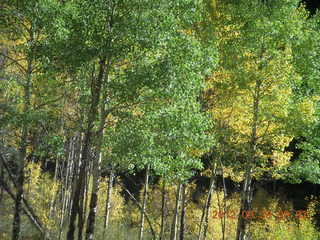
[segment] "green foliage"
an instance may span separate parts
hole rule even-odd
[[[124,165],[133,164],[141,167],[151,163],[167,175],[172,162],[183,163],[188,158],[189,163],[185,163],[186,167],[181,169],[199,168],[201,164],[186,153],[194,148],[201,148],[201,142],[210,143],[204,133],[208,129],[206,117],[201,114],[197,98],[204,86],[204,74],[209,73],[217,61],[215,45],[202,39],[197,33],[192,31],[193,26],[201,20],[203,11],[201,3],[192,1],[176,1],[171,3],[160,1],[123,1],[106,6],[104,1],[78,1],[70,2],[65,5],[66,13],[62,17],[65,29],[55,28],[64,32],[63,38],[50,39],[48,49],[63,48],[56,51],[62,55],[48,56],[52,59],[57,59],[65,64],[66,71],[73,71],[75,78],[81,82],[86,81],[81,92],[88,92],[89,82],[92,77],[90,71],[96,71],[98,60],[105,57],[107,61],[107,77],[104,81],[103,90],[104,99],[99,100],[101,105],[105,104],[110,118],[106,133],[105,148],[113,154],[112,160],[115,165],[118,159],[124,160]],[[89,104],[84,93],[83,108]],[[159,163],[161,159],[166,159],[166,168]],[[169,144],[172,149],[165,149]],[[205,151],[206,147],[200,150]]]
[[[108,133],[107,147],[111,146],[111,157],[113,161],[122,160],[121,165],[130,165],[133,170],[133,166],[143,167],[149,163],[158,175],[168,178],[172,178],[183,179],[190,176],[190,170],[201,169],[200,155],[207,151],[212,144],[212,138],[205,133],[210,131],[210,122],[208,118],[199,112],[199,105],[193,106],[189,104],[176,106],[172,104],[160,108],[156,111],[139,113],[116,127],[112,133]]]
[[[303,181],[308,181],[319,185],[320,169],[320,154],[319,145],[320,141],[319,136],[319,128],[315,125],[306,131],[306,140],[301,142],[297,147],[301,152],[298,159],[297,159],[292,163],[290,165],[286,171],[282,173],[284,179],[292,183],[300,183]]]

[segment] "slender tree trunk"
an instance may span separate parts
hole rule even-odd
[[[225,182],[224,173],[224,166],[223,166],[221,158],[218,160],[220,160],[220,164],[222,172],[222,176],[223,176],[222,180],[223,184],[223,197],[224,195],[223,202],[223,212],[224,210],[222,225],[221,223],[222,236],[222,240],[225,240],[225,236],[226,222],[226,218],[227,210],[226,203],[227,191]]]
[[[24,172],[25,163],[27,146],[28,130],[29,132],[28,125],[28,120],[22,122],[22,127],[21,125],[22,130],[19,149],[19,153],[18,166],[16,186],[17,188],[15,200],[15,204],[13,221],[12,234],[12,240],[20,240],[21,236],[21,222],[22,202],[23,198]],[[27,115],[30,109],[31,82],[32,72],[33,71],[32,66],[32,60],[28,58],[28,63],[26,75],[26,81],[24,87],[24,92],[23,115]],[[30,36],[30,41],[33,42],[33,36]]]
[[[163,240],[164,238],[165,221],[166,204],[166,184],[165,180],[163,180],[162,187],[162,192],[161,209],[161,221],[160,232],[159,236],[160,234],[159,240]]]
[[[226,189],[224,176],[223,165],[220,157],[219,162],[220,160],[220,166],[222,175],[223,189],[223,199],[221,203],[220,197],[218,192],[216,192],[218,204],[219,212],[219,214],[220,216],[220,213],[224,213],[222,214],[223,216],[221,217],[219,216],[220,222],[222,237],[222,239],[220,240],[224,240],[225,239],[225,235],[226,219],[226,213],[227,215],[226,208]]]
[[[211,204],[212,196],[212,192],[208,197],[207,201],[205,214],[204,225],[203,239],[206,240],[207,234],[209,223],[209,217]]]
[[[144,227],[145,214],[146,210],[147,196],[149,181],[149,175],[150,167],[151,166],[147,165],[145,176],[145,184],[143,196],[142,209],[141,207],[140,216],[141,214],[140,223],[139,240],[141,240],[143,239]]]
[[[184,240],[185,230],[185,220],[186,204],[186,185],[184,184],[183,183],[181,189],[182,193],[181,208],[180,226],[180,235],[179,240]]]
[[[74,240],[74,236],[75,228],[76,217],[80,210],[80,195],[83,194],[86,172],[86,166],[88,165],[89,157],[89,152],[91,147],[92,137],[92,132],[97,115],[98,105],[99,103],[102,84],[104,77],[106,65],[106,58],[102,58],[99,63],[100,67],[99,68],[99,73],[97,77],[92,77],[91,94],[91,103],[89,111],[88,116],[87,126],[84,138],[84,142],[82,152],[80,170],[79,175],[76,182],[75,190],[73,198],[70,218],[69,229],[67,235],[67,240]]]
[[[24,176],[24,164],[26,156],[27,128],[23,126],[23,131],[21,141],[19,153],[19,161],[17,175],[17,182],[16,180],[17,188],[15,202],[14,214],[12,232],[12,240],[20,240],[21,219],[22,203],[23,194]]]
[[[68,221],[70,222],[72,210],[73,203],[73,199],[75,194],[77,181],[77,178],[80,172],[80,167],[82,155],[83,144],[82,144],[84,141],[84,135],[82,131],[81,131],[77,140],[76,149],[73,156],[73,165],[71,169],[70,177],[70,181],[68,181],[70,185],[69,184],[70,190],[70,197],[69,201],[67,205],[68,205],[67,212],[68,210]]]
[[[223,216],[224,214],[225,216],[225,213],[220,200],[219,192],[218,191],[216,192],[218,207],[218,215],[220,220],[220,224],[222,232],[223,232],[224,227],[223,225],[224,221],[223,223],[223,217],[220,216],[221,212]]]
[[[69,212],[70,214],[69,204],[71,200],[72,194],[72,175],[75,164],[75,148],[77,139],[76,137],[72,137],[70,141],[70,144],[68,149],[69,153],[69,154],[66,160],[66,164],[67,164],[63,187],[64,189],[62,198],[63,204],[61,222],[61,227],[63,226],[64,220],[65,218],[69,220]]]
[[[95,158],[93,164],[93,175],[92,186],[90,202],[88,220],[87,218],[86,239],[88,240],[92,240],[94,235],[94,228],[97,209],[98,195],[100,180],[100,167],[103,156],[103,154],[101,151],[103,136],[105,120],[105,109],[104,105],[101,109],[100,125],[98,130],[97,137],[98,135],[97,144],[96,155],[99,155],[99,159]]]
[[[76,135],[71,137],[66,148],[66,152],[70,153],[66,157],[65,163],[66,161],[65,173],[63,174],[64,178],[63,184],[62,205],[61,212],[60,216],[61,216],[59,228],[59,235],[58,239],[60,240],[63,230],[64,225],[66,220],[69,220],[71,209],[70,207],[72,203],[73,191],[75,182],[75,178],[77,174],[79,166],[78,162],[81,150],[81,143],[82,135],[79,131]]]
[[[0,179],[4,179],[4,171],[2,163],[0,161],[0,168],[1,166],[0,173]],[[0,187],[0,205],[2,202],[3,198],[4,190],[1,184]]]
[[[206,239],[205,238],[203,228],[204,223],[205,225],[204,229],[207,227],[205,226],[209,223],[206,221],[205,221],[208,216],[210,208],[211,198],[211,196],[215,186],[216,169],[216,165],[214,162],[212,169],[212,173],[210,181],[210,185],[206,200],[204,207],[203,205],[202,213],[199,226],[198,240]]]
[[[176,200],[174,214],[172,224],[170,236],[170,240],[176,240],[177,232],[178,219],[179,213],[179,206],[181,191],[181,184],[179,183],[177,187]]]
[[[16,183],[17,185],[17,190],[15,200],[14,215],[13,219],[12,234],[12,240],[20,240],[21,219],[22,203],[23,194],[24,174],[24,164],[26,156],[27,142],[27,127],[23,127],[23,130],[19,152],[19,161],[17,175],[18,175]]]
[[[86,163],[82,163],[86,166],[84,168],[86,169],[83,174],[80,175],[84,178],[84,179],[82,184],[80,188],[79,196],[78,197],[79,201],[78,214],[78,240],[82,240],[83,238],[83,233],[85,217],[85,203],[86,191],[88,184],[88,180],[90,172],[89,170],[88,172],[88,167],[90,156],[88,156],[88,162]],[[90,155],[90,153],[87,154]]]
[[[83,193],[81,198],[80,199],[80,209],[78,217],[78,240],[82,240],[83,238],[83,233],[86,221],[86,215],[88,207],[89,196],[90,186],[91,176],[95,175],[94,174],[93,171],[93,166],[99,167],[98,162],[100,159],[100,154],[96,153],[92,155],[92,153],[90,153],[90,155],[89,159],[91,159],[87,164],[86,168],[85,183],[83,189]],[[91,187],[92,187],[91,191],[96,190],[97,188],[96,183],[97,182],[93,182]],[[93,184],[95,185],[95,189],[93,189]],[[96,179],[92,180],[96,181]]]
[[[111,208],[111,198],[113,187],[113,181],[114,175],[112,167],[110,170],[108,181],[107,200],[106,198],[105,211],[104,221],[103,232],[103,240],[105,237],[105,233],[109,225],[109,221]]]
[[[85,172],[86,166],[88,162],[88,154],[92,144],[92,132],[98,111],[98,106],[100,102],[101,89],[103,88],[103,81],[106,75],[108,76],[111,64],[111,56],[105,56],[100,58],[99,65],[99,73],[97,78],[93,77],[91,87],[91,103],[89,112],[88,117],[88,123],[86,131],[82,154],[82,158],[79,176],[77,180],[76,190],[74,195],[71,214],[70,219],[69,230],[67,236],[67,240],[73,240],[74,238],[75,225],[76,215],[79,214],[79,199],[78,195],[83,193],[83,189]],[[112,26],[113,16],[108,16],[105,23],[110,34],[112,31]],[[95,217],[94,211],[92,211],[93,217],[91,214],[90,218],[93,224],[89,223],[90,227],[93,226]],[[114,10],[115,4],[107,5]],[[109,41],[107,48],[111,48],[111,41]],[[93,231],[93,227],[91,230],[87,230],[90,232]],[[94,205],[92,203],[92,208]],[[93,202],[97,200],[93,200]]]
[[[250,218],[245,217],[241,216],[252,209],[252,196],[253,192],[252,175],[253,170],[256,163],[257,139],[258,118],[259,110],[260,97],[261,85],[262,83],[260,79],[257,78],[254,91],[252,111],[253,115],[252,124],[251,137],[251,141],[250,145],[251,149],[251,155],[248,162],[246,167],[243,188],[241,195],[241,200],[240,211],[238,216],[238,220],[236,240],[249,240],[251,239],[249,227],[250,225]]]
[[[249,229],[250,219],[245,217],[244,216],[246,212],[251,210],[252,194],[252,169],[250,166],[246,171],[246,173],[243,188],[241,195],[241,199],[240,212],[238,218],[237,234],[236,239],[239,240],[248,240],[250,239],[249,234],[250,236]]]
[[[98,200],[98,196],[100,173],[100,162],[102,157],[101,153],[104,131],[105,124],[105,120],[108,114],[106,108],[106,102],[108,98],[106,89],[108,81],[111,64],[111,55],[106,55],[103,60],[103,65],[100,62],[100,66],[104,67],[100,68],[101,78],[106,78],[105,82],[101,82],[99,92],[104,90],[100,110],[100,122],[99,127],[97,132],[97,136],[96,155],[99,157],[97,162],[97,158],[94,158],[93,175],[93,183],[90,202],[90,206],[87,224],[86,233],[86,240],[93,239],[94,235],[94,230],[97,204]],[[112,31],[112,26],[111,22],[113,21],[113,16],[111,15],[107,17],[107,18],[105,23],[109,33],[113,32]],[[114,10],[115,6],[114,4],[108,4],[107,8]],[[107,48],[111,48],[111,41],[110,41]]]
[[[60,213],[60,218],[59,229],[58,240],[62,239],[61,238],[62,233],[63,229],[63,225],[66,218],[66,214],[68,217],[68,213],[69,191],[69,185],[73,185],[71,183],[71,177],[70,179],[72,169],[74,162],[75,137],[71,137],[71,138],[66,140],[65,147],[65,153],[69,153],[65,155],[62,172],[63,180],[62,179],[63,185],[62,183],[61,199],[62,205]]]
[[[60,210],[60,216],[59,229],[58,240],[62,239],[61,238],[62,233],[63,229],[63,224],[65,220],[66,210],[67,194],[67,190],[65,186],[62,186],[61,196],[61,200],[62,206]],[[69,167],[67,162],[67,164],[67,173]],[[65,178],[64,180],[63,183],[65,182]],[[66,178],[68,177],[64,177]]]
[[[87,221],[86,236],[86,240],[92,240],[94,236],[94,231],[98,199],[98,195],[100,180],[100,173],[101,163],[103,156],[102,150],[102,146],[104,134],[106,118],[108,115],[106,108],[106,102],[102,102],[100,109],[100,122],[99,127],[96,134],[97,138],[96,149],[96,156],[99,156],[99,158],[94,158],[93,164],[92,169],[93,167],[93,177],[91,197],[90,200],[89,213]],[[109,69],[109,59],[108,61],[105,75],[107,80],[103,86],[105,87],[108,81]],[[103,96],[104,101],[108,98],[107,91],[104,91]]]
[[[87,221],[86,235],[86,239],[88,240],[92,240],[94,236],[94,231],[95,219],[97,210],[98,194],[99,189],[100,171],[100,163],[102,159],[102,153],[100,152],[99,160],[94,164],[93,175],[93,179],[91,195],[90,200],[89,213]]]
[[[53,214],[55,209],[55,205],[56,199],[59,193],[59,191],[55,193],[52,197],[51,202],[50,200],[49,215],[49,219],[53,218]],[[55,171],[54,178],[54,182],[57,182],[58,171],[59,165],[59,161],[57,158],[56,161]],[[50,235],[49,231],[48,230],[47,228],[44,235],[44,240],[48,239]]]

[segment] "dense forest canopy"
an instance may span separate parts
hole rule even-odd
[[[2,0],[0,6],[0,239],[68,239],[141,239],[177,240],[234,239],[238,240],[281,239],[319,239],[320,179],[320,124],[319,120],[320,80],[320,15],[316,10],[319,6],[318,1],[278,0],[178,0],[174,1],[160,0]],[[296,190],[295,194],[284,194],[285,190],[276,190],[276,183],[290,191]],[[303,187],[311,185],[312,191]]]

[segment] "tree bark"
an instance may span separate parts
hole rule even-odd
[[[174,214],[172,224],[170,236],[170,240],[176,240],[177,232],[178,219],[179,213],[179,206],[181,191],[181,184],[179,183],[177,187],[176,200]]]
[[[1,167],[0,172],[0,179],[4,179],[4,172],[2,163],[0,163],[0,169]],[[0,205],[2,202],[3,198],[4,190],[1,184],[0,189]]]
[[[100,114],[100,122],[99,127],[97,131],[97,137],[96,156],[99,156],[99,158],[95,158],[93,164],[93,179],[91,195],[90,202],[89,213],[87,221],[86,238],[88,240],[92,240],[94,236],[94,228],[97,209],[98,195],[100,180],[100,167],[103,156],[103,154],[101,150],[103,141],[105,122],[105,120],[107,116],[106,110],[105,103],[101,103]],[[106,94],[106,90],[103,95],[103,99],[107,98]],[[107,71],[106,75],[108,75],[108,68]]]
[[[252,112],[253,117],[252,120],[251,137],[251,141],[250,145],[251,151],[250,157],[246,167],[243,188],[241,194],[241,200],[240,211],[238,216],[238,220],[236,240],[249,240],[251,239],[249,227],[250,225],[250,218],[245,217],[241,216],[248,211],[250,211],[252,207],[252,196],[253,192],[252,175],[253,170],[256,163],[257,139],[258,118],[259,110],[260,97],[261,85],[262,83],[260,79],[257,79],[255,86],[253,99]]]
[[[250,219],[243,216],[246,212],[251,210],[252,196],[252,175],[251,177],[252,172],[252,168],[250,166],[246,171],[245,179],[243,189],[241,195],[241,202],[240,211],[238,217],[237,235],[236,238],[238,240],[249,240],[250,238],[250,234],[249,229]]]
[[[17,190],[16,192],[14,212],[12,231],[12,240],[20,240],[21,236],[21,220],[22,202],[23,196],[24,190],[23,192],[24,178],[24,171],[26,155],[28,135],[29,129],[28,118],[25,116],[29,113],[30,107],[31,82],[32,74],[32,60],[29,58],[27,61],[26,81],[24,85],[23,109],[24,121],[22,121],[21,132],[21,137],[19,147],[19,153],[18,166],[16,186]],[[29,42],[33,42],[33,32],[30,37]]]
[[[159,240],[163,240],[164,238],[165,221],[166,202],[166,184],[165,179],[162,184],[162,192],[161,209],[161,221],[160,232],[159,236],[160,234]]]
[[[70,222],[72,209],[73,204],[73,200],[75,193],[77,181],[78,176],[80,171],[80,167],[82,155],[83,144],[82,144],[84,140],[84,134],[82,129],[79,135],[79,139],[77,140],[76,149],[73,156],[73,167],[69,170],[71,170],[70,177],[70,182],[69,180],[70,186],[69,184],[70,190],[70,198],[67,205],[68,205],[68,209],[67,207],[68,213],[68,222]]]
[[[204,228],[203,239],[206,240],[207,234],[209,223],[209,216],[211,204],[212,195],[212,191],[211,193],[208,197],[207,203],[206,206],[205,216],[204,223]]]
[[[80,172],[79,177],[81,177],[85,180],[82,180],[82,183],[80,187],[78,199],[78,209],[77,213],[78,217],[78,240],[82,240],[83,229],[84,225],[84,210],[85,212],[84,204],[84,200],[86,192],[85,192],[87,184],[87,180],[88,176],[87,177],[88,171],[87,173],[88,166],[88,162],[84,163],[81,162],[80,164],[87,165],[83,167],[86,169],[83,174],[80,167]],[[90,158],[88,155],[88,159]]]
[[[87,163],[86,164],[86,172],[85,176],[84,185],[82,189],[82,193],[80,196],[79,206],[78,219],[78,240],[82,240],[83,238],[83,234],[85,223],[86,218],[88,197],[89,187],[89,183],[92,173],[92,165],[91,160],[92,158],[94,162],[96,157],[97,156],[92,156],[92,154],[90,151],[89,155],[90,155],[88,159],[89,159]]]
[[[72,204],[69,227],[67,235],[67,240],[74,240],[75,225],[76,217],[80,210],[80,195],[84,193],[84,188],[86,172],[86,167],[88,163],[89,159],[89,152],[91,147],[92,137],[92,130],[94,126],[94,121],[96,120],[101,89],[102,84],[104,77],[106,65],[106,58],[102,58],[99,62],[99,73],[97,77],[92,77],[91,94],[91,103],[88,115],[87,127],[85,133],[83,146],[81,160],[80,170],[79,175],[76,181],[75,191],[74,194]],[[79,233],[81,230],[79,228]]]
[[[70,186],[72,186],[72,175],[72,171],[74,164],[75,147],[77,139],[78,138],[74,136],[65,141],[65,153],[67,153],[64,160],[63,166],[65,166],[64,170],[62,170],[62,174],[63,178],[62,183],[61,199],[62,205],[60,213],[61,219],[60,217],[59,229],[58,240],[60,240],[62,234],[64,221],[68,216],[69,211],[68,208],[68,204],[70,200]]]
[[[106,198],[105,211],[104,221],[103,232],[103,240],[105,237],[105,233],[108,228],[109,224],[110,213],[111,209],[111,198],[113,187],[113,181],[114,175],[112,167],[110,170],[108,181],[107,200]]]
[[[145,212],[147,200],[147,196],[149,181],[149,175],[150,167],[151,166],[147,165],[145,177],[145,185],[144,189],[143,198],[142,207],[140,213],[141,216],[140,223],[139,240],[142,240],[143,238],[144,228]]]
[[[94,236],[94,229],[96,214],[97,210],[98,194],[99,189],[100,169],[100,163],[102,159],[102,153],[100,152],[99,160],[94,164],[92,189],[90,199],[89,214],[87,219],[86,238],[88,240],[92,240]]]
[[[49,215],[49,219],[53,218],[54,217],[53,214],[55,211],[56,199],[58,195],[59,191],[57,192],[53,195],[51,201],[50,199]],[[56,161],[55,172],[53,181],[56,182],[57,182],[58,176],[59,161],[57,158]],[[46,229],[44,238],[45,240],[49,238],[50,234],[50,232]]]
[[[13,219],[12,236],[12,240],[19,240],[20,238],[21,221],[22,201],[23,195],[24,175],[24,164],[26,156],[26,148],[27,134],[27,130],[25,126],[23,129],[19,153],[19,159],[16,185],[17,183],[17,189],[15,199],[14,215]]]
[[[105,100],[108,98],[107,91],[105,90],[102,97],[103,101],[100,108],[100,121],[98,129],[96,133],[96,148],[95,150],[96,156],[93,160],[93,179],[91,195],[90,202],[88,219],[87,220],[86,236],[86,240],[92,240],[94,236],[94,231],[98,199],[98,194],[100,182],[100,178],[101,162],[103,157],[102,148],[104,134],[106,119],[108,115],[108,112],[106,108],[106,104]],[[109,76],[110,64],[110,60],[109,58],[106,67],[105,76],[106,80],[102,87],[106,88],[107,86]]]
[[[184,184],[183,183],[181,189],[182,193],[181,208],[180,229],[180,235],[179,240],[184,240],[185,230],[185,220],[186,204],[186,185]]]
[[[202,228],[205,221],[205,226],[206,225],[209,223],[206,221],[205,220],[209,217],[208,216],[210,208],[211,199],[212,193],[214,189],[215,185],[216,169],[216,165],[214,162],[212,169],[212,173],[210,181],[210,185],[206,200],[204,207],[203,205],[202,213],[199,226],[198,240],[200,240],[205,239],[204,232],[206,232],[202,230]],[[204,227],[206,228],[206,226]]]

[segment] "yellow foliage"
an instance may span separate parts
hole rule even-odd
[[[318,239],[319,235],[314,225],[313,225],[311,217],[314,210],[312,203],[307,210],[309,216],[304,218],[299,218],[296,211],[293,210],[292,206],[285,206],[285,208],[280,206],[276,199],[274,199],[272,204],[268,206],[268,210],[276,216],[274,216],[267,218],[263,221],[254,222],[252,229],[254,239],[259,240],[290,240],[294,239],[299,240],[311,240]],[[276,215],[285,209],[288,217],[281,219]]]
[[[120,190],[119,186],[114,186],[113,189],[111,196],[111,201],[110,218],[109,222],[118,222],[122,220],[123,216],[123,214],[124,200],[120,194]],[[108,178],[102,178],[101,181],[99,190],[98,195],[97,216],[97,218],[101,218],[101,220],[104,216],[107,197],[108,182]]]
[[[40,220],[44,225],[47,230],[51,231],[56,230],[57,226],[55,220],[51,215],[53,212],[52,205],[54,200],[57,196],[57,193],[60,186],[60,182],[55,182],[49,175],[42,172],[40,164],[33,163],[29,163],[26,167],[26,179],[28,179],[24,186],[25,190],[25,196],[32,206],[34,206],[35,213],[39,216]]]
[[[228,152],[232,151],[239,155],[252,158],[251,153],[255,155],[255,159],[265,162],[270,158],[274,166],[270,168],[260,169],[265,171],[286,166],[291,154],[283,152],[297,132],[297,127],[314,120],[315,106],[313,99],[304,99],[295,105],[294,94],[291,89],[292,82],[301,81],[301,76],[296,72],[292,63],[293,57],[291,46],[280,41],[268,46],[270,40],[266,40],[267,46],[261,47],[248,43],[247,35],[245,21],[241,22],[236,16],[232,15],[232,11],[224,11],[225,5],[221,3],[215,17],[216,23],[215,32],[218,39],[220,58],[220,67],[207,80],[207,89],[205,96],[209,106],[209,111],[217,125],[214,135],[218,135],[222,143],[227,143],[229,149],[223,149]],[[257,25],[267,24],[261,19],[257,19]],[[253,141],[256,147],[253,153]],[[255,176],[262,174],[256,171]],[[261,39],[268,36],[260,35]],[[259,39],[259,32],[256,39]]]

